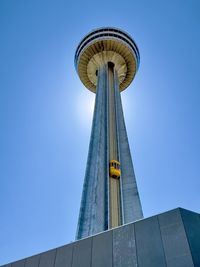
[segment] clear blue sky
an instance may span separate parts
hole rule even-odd
[[[145,1],[137,0],[112,1],[17,0],[0,0],[0,6],[0,264],[20,259],[73,241],[75,235],[90,135],[94,95],[84,88],[75,71],[73,59],[76,47],[81,38],[91,30],[97,27],[108,26],[118,27],[130,33],[138,45],[141,56],[140,68],[133,83],[122,95],[128,133],[138,185],[145,217],[180,206],[200,213],[200,71],[200,0]]]

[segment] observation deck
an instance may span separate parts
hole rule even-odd
[[[138,48],[133,39],[125,32],[119,29],[115,28],[104,27],[94,30],[88,34],[82,39],[77,48],[75,54],[75,64],[76,70],[82,82],[87,88],[93,92],[96,92],[97,80],[97,75],[99,67],[103,64],[110,62],[112,62],[114,65],[118,75],[119,85],[120,91],[122,91],[128,87],[132,81],[136,73],[139,66],[140,57]]]

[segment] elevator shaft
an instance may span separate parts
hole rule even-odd
[[[109,128],[108,126],[109,132],[109,161],[110,163],[113,159],[114,160],[119,162],[118,139],[117,133],[116,102],[116,95],[115,90],[119,90],[119,88],[117,88],[116,89],[114,80],[118,78],[114,73],[114,64],[110,62],[108,64],[108,118]],[[120,185],[120,177],[118,178],[113,178],[110,173],[109,176],[109,202],[110,208],[109,206],[110,214],[110,228],[116,227],[120,225],[121,225],[121,208]]]

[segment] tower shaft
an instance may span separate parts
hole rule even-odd
[[[80,211],[76,238],[80,239],[129,222],[135,221],[143,217],[141,205],[140,201],[130,152],[123,114],[119,84],[119,79],[113,63],[105,63],[100,66],[98,70],[97,84],[94,115],[93,118],[92,129],[85,177]],[[112,159],[120,162],[121,174],[118,179],[111,177],[109,173],[109,164]]]

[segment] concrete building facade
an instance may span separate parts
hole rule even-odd
[[[200,215],[193,212],[178,208],[167,212],[113,229],[75,242],[19,261],[0,267],[200,267]]]

